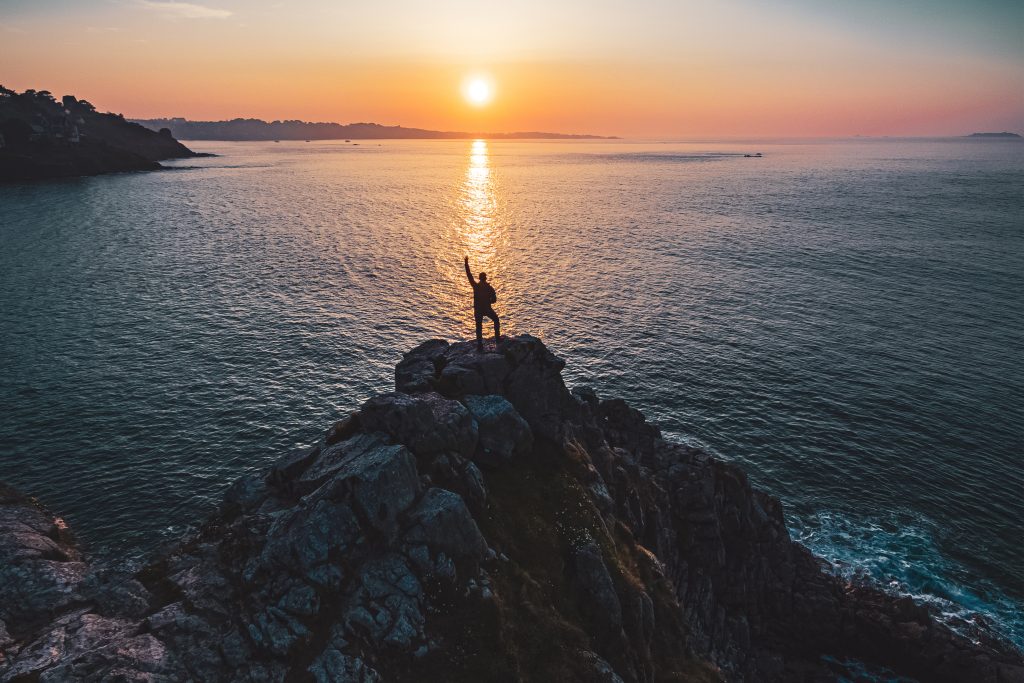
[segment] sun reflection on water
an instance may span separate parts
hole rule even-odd
[[[462,188],[462,204],[463,210],[462,237],[468,248],[471,262],[483,270],[488,270],[495,256],[497,240],[495,218],[497,201],[490,168],[487,142],[483,140],[474,140],[471,147],[468,166]]]
[[[468,336],[473,335],[472,296],[463,270],[462,255],[468,255],[474,278],[482,271],[487,273],[501,296],[501,281],[503,244],[506,236],[499,219],[500,205],[496,177],[491,165],[488,142],[482,138],[471,142],[468,151],[468,163],[460,182],[453,187],[452,212],[438,250],[437,260],[442,282],[435,291],[439,315],[456,319],[453,333]]]

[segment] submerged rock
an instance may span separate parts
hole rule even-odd
[[[979,624],[968,636],[951,631],[928,607],[869,586],[848,584],[788,535],[779,501],[752,488],[742,470],[693,448],[665,442],[658,429],[622,400],[601,400],[591,388],[569,393],[561,379],[562,362],[531,336],[502,339],[497,352],[479,353],[471,343],[428,342],[407,353],[396,370],[396,392],[372,398],[310,447],[285,454],[263,473],[243,477],[228,488],[223,503],[203,526],[142,566],[89,566],[66,527],[31,499],[0,485],[0,682],[29,680],[378,681],[818,681],[878,670],[929,681],[1023,681],[1022,654]]]

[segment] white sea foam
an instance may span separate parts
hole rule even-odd
[[[791,536],[831,564],[836,574],[852,581],[867,581],[896,594],[907,595],[928,606],[955,630],[970,636],[973,629],[987,627],[1024,648],[1024,618],[1012,599],[991,583],[977,578],[969,569],[943,553],[935,539],[935,524],[921,515],[906,512],[874,517],[864,517],[827,510],[804,516],[788,515]]]

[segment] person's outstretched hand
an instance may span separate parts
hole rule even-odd
[[[465,263],[469,264],[468,263],[468,255],[464,257]]]

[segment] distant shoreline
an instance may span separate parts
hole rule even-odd
[[[1018,134],[1011,132],[1003,131],[1005,132],[976,132],[964,137],[973,138],[997,138],[1018,139],[1022,137]]]
[[[546,140],[617,140],[617,136],[603,136],[587,134],[573,134],[536,131],[521,131],[508,133],[451,131],[442,131],[367,123],[340,124],[331,122],[281,121],[268,122],[260,119],[236,119],[224,121],[193,121],[182,118],[132,119],[130,120],[152,130],[169,129],[175,138],[202,141],[291,141],[421,139],[456,140],[471,139]]]

